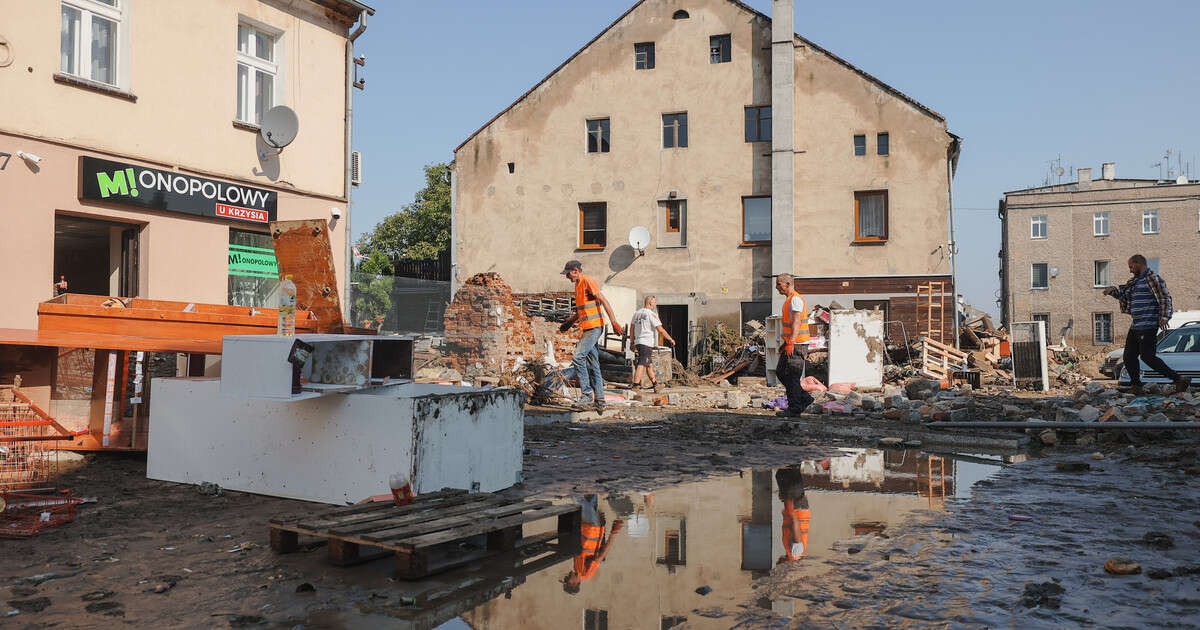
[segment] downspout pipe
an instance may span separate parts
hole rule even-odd
[[[353,258],[352,205],[352,130],[353,114],[352,95],[354,71],[353,61],[355,40],[366,30],[369,12],[364,10],[359,13],[358,26],[349,35],[345,50],[345,113],[344,136],[344,189],[346,208],[343,228],[345,236],[345,274],[343,300],[344,321],[352,325],[351,319]]]
[[[957,298],[959,291],[959,286],[957,280],[957,263],[958,253],[955,235],[953,192],[953,177],[955,173],[957,161],[960,155],[962,142],[961,138],[951,135],[952,140],[948,151],[947,170],[948,179],[947,184],[949,215],[949,242],[952,282],[952,289],[954,349],[960,349],[959,311]]]

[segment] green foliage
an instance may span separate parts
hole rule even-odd
[[[390,260],[383,252],[376,250],[371,252],[359,266],[357,271],[353,276],[357,285],[354,290],[353,315],[358,324],[365,327],[379,327],[387,317],[391,310],[392,302],[390,294],[393,287],[392,266]]]
[[[450,165],[441,163],[424,166],[426,186],[416,194],[413,202],[406,205],[398,212],[385,218],[369,232],[362,235],[357,243],[361,253],[368,256],[379,251],[392,260],[404,258],[422,260],[434,259],[450,246],[450,210],[451,204]]]

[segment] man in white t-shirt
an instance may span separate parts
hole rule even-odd
[[[651,384],[650,389],[657,389],[657,384],[652,363],[652,349],[657,346],[657,335],[661,334],[666,342],[672,346],[676,343],[663,327],[655,310],[657,302],[655,296],[647,295],[644,299],[644,306],[634,313],[631,323],[631,333],[636,355],[635,368],[632,379],[631,385],[636,388],[641,384],[644,374],[649,376]]]

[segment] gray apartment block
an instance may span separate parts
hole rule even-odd
[[[1105,163],[1101,178],[1093,181],[1090,168],[1078,169],[1079,179],[1075,182],[1007,192],[998,209],[1002,223],[1000,316],[1004,322],[1046,320],[1051,342],[1056,344],[1065,332],[1067,343],[1085,351],[1123,343],[1131,319],[1120,311],[1118,301],[1101,293],[1105,286],[1122,284],[1129,278],[1128,257],[1141,253],[1166,281],[1177,311],[1200,308],[1200,181],[1181,179],[1174,181],[1115,178],[1115,164]]]

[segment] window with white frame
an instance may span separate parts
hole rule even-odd
[[[1112,313],[1093,313],[1093,340],[1095,344],[1112,343]]]
[[[1032,263],[1031,268],[1031,289],[1048,289],[1049,269],[1048,263]]]
[[[1110,213],[1107,211],[1093,213],[1093,230],[1094,236],[1108,236],[1110,233]]]
[[[279,101],[276,81],[279,71],[277,48],[278,33],[271,32],[261,27],[243,22],[238,25],[237,44],[237,120],[254,125],[260,124],[265,113]]]
[[[1108,287],[1110,284],[1110,261],[1106,260],[1094,260],[1094,287]]]
[[[1142,214],[1142,234],[1155,234],[1159,232],[1159,218],[1157,210],[1144,210]]]
[[[1047,215],[1036,215],[1030,217],[1031,238],[1036,239],[1042,239],[1047,238]]]
[[[60,72],[88,80],[114,86],[119,84],[120,43],[122,20],[122,0],[64,0],[61,5],[60,54]]]

